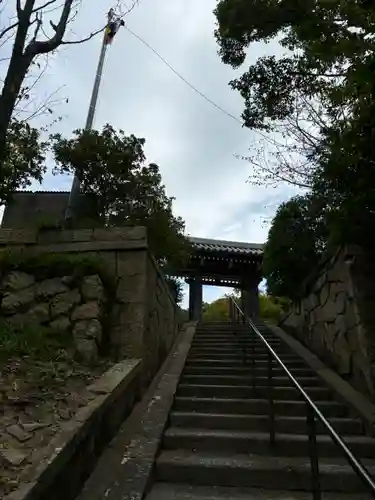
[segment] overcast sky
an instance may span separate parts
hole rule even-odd
[[[159,164],[169,196],[175,196],[174,211],[186,221],[187,232],[193,236],[264,243],[267,235],[267,223],[279,203],[291,195],[291,191],[285,188],[275,189],[256,188],[246,183],[250,166],[234,157],[235,152],[246,155],[257,135],[250,131],[206,101],[173,73],[153,52],[122,27],[108,51],[95,122],[95,127],[99,128],[107,122],[118,128],[146,139],[147,160]],[[220,61],[214,36],[215,19],[213,13],[216,0],[140,0],[139,5],[126,19],[129,28],[156,50],[187,80],[209,98],[236,117],[240,117],[243,107],[242,97],[228,87],[228,82],[238,73]],[[69,135],[73,129],[83,127],[85,120],[102,39],[98,37],[82,45],[64,47],[51,59],[48,71],[38,86],[38,94],[41,99],[64,84],[57,96],[69,98],[69,102],[54,109],[63,119],[54,130]],[[113,4],[111,0],[83,0],[81,10],[71,29],[70,38],[86,35],[103,24],[106,13]],[[277,44],[251,46],[249,62],[255,61],[260,56],[277,52]],[[70,179],[47,176],[43,189],[70,189]],[[224,293],[225,289],[205,287],[204,300],[211,301]],[[57,22],[57,16],[51,15],[51,19]]]

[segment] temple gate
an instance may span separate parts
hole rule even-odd
[[[202,314],[203,292],[203,285],[225,286],[241,289],[241,307],[249,317],[256,318],[259,313],[259,304],[258,287],[262,277],[263,244],[259,244],[188,237],[193,247],[186,267],[173,273],[176,276],[184,278],[189,285],[189,319],[194,320],[199,320]]]

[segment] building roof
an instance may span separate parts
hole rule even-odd
[[[189,237],[189,239],[193,246],[197,250],[202,250],[206,251],[232,253],[239,255],[252,255],[261,256],[263,253],[264,244],[251,243],[220,240]]]

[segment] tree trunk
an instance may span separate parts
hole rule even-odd
[[[30,19],[35,2],[35,0],[27,0],[24,9],[20,10],[17,2],[18,25],[9,65],[0,97],[0,183],[4,176],[3,164],[6,157],[6,137],[12,116],[13,111],[25,77],[32,61],[34,55],[29,55],[25,56],[23,53],[28,30],[30,23]]]
[[[9,66],[0,98],[0,180],[2,177],[2,165],[6,157],[6,136],[11,120],[13,111],[15,107],[21,88],[21,87],[31,63],[31,59],[22,55],[18,57],[13,57]]]

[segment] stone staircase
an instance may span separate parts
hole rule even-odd
[[[178,388],[155,467],[155,481],[146,500],[229,500],[312,500],[311,478],[306,421],[306,406],[289,380],[275,363],[273,367],[276,444],[272,448],[269,443],[269,415],[266,349],[260,340],[256,340],[255,349],[256,385],[254,389],[251,375],[252,355],[244,365],[243,346],[250,345],[249,333],[243,325],[215,324],[202,324],[197,329]],[[364,436],[361,421],[350,416],[346,407],[333,399],[331,391],[311,369],[277,337],[264,327],[258,327],[290,370],[355,454],[369,469],[371,473],[375,472],[375,440]],[[361,500],[372,498],[322,426],[317,422],[320,476],[324,500]]]

